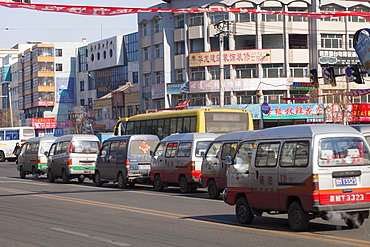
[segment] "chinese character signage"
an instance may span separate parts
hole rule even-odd
[[[261,58],[264,57],[262,63],[271,63],[271,56],[264,56],[268,53],[272,53],[270,49],[250,49],[248,50],[228,50],[224,51],[224,58],[223,56],[224,65],[236,65],[241,64],[239,65],[250,64],[261,64]],[[220,64],[219,51],[213,51],[209,52],[189,53],[189,67],[217,66]]]
[[[31,121],[31,126],[35,129],[52,129],[56,128],[56,120],[53,116],[53,118],[32,118]]]
[[[370,104],[348,104],[344,105],[338,104],[330,104],[325,107],[325,111],[326,121],[329,122],[340,123],[344,121],[343,116],[346,116],[348,122],[370,122]]]
[[[68,77],[62,77],[64,78],[59,77],[61,78],[56,78],[56,94],[55,92],[56,98],[56,102],[61,103],[74,103],[74,78]]]
[[[156,84],[152,84],[152,99],[155,99],[164,98],[165,90],[165,84],[163,83],[160,83]]]
[[[324,108],[323,104],[293,104],[295,105],[289,104],[271,104],[271,109],[268,114],[263,114],[263,119],[298,119],[319,118],[324,118]]]

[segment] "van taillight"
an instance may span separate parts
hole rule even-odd
[[[192,161],[191,164],[191,168],[193,172],[195,169],[195,161]]]
[[[26,139],[21,139],[20,142],[22,143],[26,141]]]
[[[128,159],[126,159],[126,169],[129,170],[130,168],[130,160]]]
[[[315,174],[312,176],[313,180],[312,183],[313,181],[313,190],[316,191],[314,190],[319,190],[319,183],[318,176],[319,175]]]
[[[70,142],[69,149],[69,153],[73,153],[73,142],[74,141]]]
[[[67,163],[68,166],[72,166],[72,159],[69,159]]]

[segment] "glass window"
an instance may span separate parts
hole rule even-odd
[[[79,141],[77,142],[73,142],[73,148],[72,152],[75,153],[98,153],[99,149],[99,143],[95,141]]]
[[[226,156],[233,156],[238,145],[238,143],[236,142],[232,143],[225,143],[222,148],[221,157],[222,160],[224,160]]]
[[[100,151],[99,156],[103,158],[106,157],[107,153],[108,155],[109,148],[109,144],[107,141],[105,144],[104,142],[102,149]]]
[[[191,153],[191,151],[192,143],[190,142],[183,142],[185,143],[180,143],[178,148],[177,157],[190,157]]]
[[[175,55],[185,54],[185,41],[178,41],[180,42],[175,42]]]
[[[151,81],[151,75],[149,72],[148,74],[144,74],[144,86],[150,86],[152,84]]]
[[[55,56],[58,57],[62,57],[62,49],[55,49]]]
[[[153,152],[158,142],[159,141],[151,140],[133,140],[135,141],[131,141],[129,153],[131,154],[140,155],[146,154],[149,155]]]
[[[49,151],[50,148],[53,143],[52,141],[46,142],[48,141],[43,141],[42,143],[41,141],[41,146],[39,152],[40,154],[44,154],[45,152]]]
[[[298,22],[306,22],[308,21],[308,17],[302,16],[289,16],[289,21]],[[288,7],[288,12],[308,12],[308,8],[306,7]]]
[[[194,81],[205,80],[205,68],[203,67],[194,67],[196,68],[191,68],[191,80]]]
[[[257,78],[257,72],[256,65],[237,65],[235,66],[236,78]]]
[[[155,20],[154,23],[154,29],[155,33],[162,32],[162,19],[157,19],[159,20]]]
[[[170,157],[175,157],[176,152],[178,145],[178,143],[168,143],[167,146],[166,150],[165,157],[169,158]]]
[[[202,157],[205,153],[207,149],[211,142],[212,141],[199,141],[198,143],[197,141],[195,152],[195,156],[200,157]]]
[[[155,72],[156,83],[158,84],[160,83],[164,83],[164,75],[163,71],[159,71]]]
[[[221,21],[228,21],[229,19],[229,13],[227,12],[213,12],[209,14],[210,20],[211,20],[211,24],[215,24]]]
[[[31,146],[31,154],[37,154],[38,152],[39,143],[32,143]]]
[[[119,144],[119,142],[111,142],[110,147],[109,155],[117,155]]]
[[[63,71],[63,64],[59,63],[56,63],[55,66],[55,71]]]
[[[80,91],[84,91],[84,81],[80,81]]]
[[[282,15],[278,14],[262,14],[262,21],[271,22],[278,21],[282,21]],[[263,7],[262,10],[273,11],[282,11],[282,8],[280,7]]]
[[[217,157],[219,151],[221,147],[221,143],[219,142],[214,142],[216,143],[212,143],[212,144],[207,151],[207,153],[205,155],[206,158],[213,158]]]
[[[189,14],[190,18],[190,26],[200,26],[204,24],[204,14],[202,13],[193,13]]]
[[[157,147],[154,153],[154,156],[162,156],[164,153],[165,147],[165,143],[160,143]]]
[[[156,44],[154,48],[155,50],[155,58],[162,58],[164,54],[163,45],[164,44],[157,44],[157,46]]]
[[[175,18],[176,23],[175,27],[176,29],[183,28],[184,28],[185,24],[184,23],[184,15],[177,15]]]
[[[147,47],[143,48],[143,57],[144,55],[143,59],[146,60],[150,60],[151,58],[151,56],[150,47]]]
[[[249,164],[251,164],[252,158],[253,148],[253,144],[251,143],[243,143],[238,150],[236,154],[234,159],[233,164],[240,165],[245,165],[249,167]]]
[[[142,25],[143,35],[144,36],[149,36],[150,34],[150,23],[145,23]]]
[[[348,21],[351,22],[367,22],[367,20],[362,17],[358,16],[348,16]],[[361,7],[354,7],[347,9],[350,11],[364,12],[368,13],[370,12],[369,9]]]
[[[235,13],[235,22],[252,22],[256,20],[256,14],[252,13]],[[254,8],[247,8],[250,9],[256,9]]]
[[[344,11],[345,9],[340,7],[334,6],[323,6],[325,7],[320,7],[320,11],[323,12],[335,12]],[[343,17],[342,16],[338,16],[336,17],[332,17],[321,19],[324,21],[330,21],[339,22],[343,21]]]
[[[309,157],[309,142],[307,141],[299,141],[297,142],[285,142],[283,146],[280,161],[280,166],[285,167],[297,166],[300,167],[305,167],[308,165]]]
[[[342,47],[343,41],[343,35],[339,34],[321,34],[321,48],[344,48]]]
[[[256,156],[255,166],[258,167],[272,167],[276,166],[279,148],[280,147],[280,143],[262,143],[258,145]]]
[[[290,77],[308,77],[308,64],[291,64],[289,65],[290,69]]]

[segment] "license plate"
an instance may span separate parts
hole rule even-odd
[[[138,166],[139,170],[149,170],[150,169],[150,165],[140,165]]]
[[[335,180],[336,186],[342,186],[357,185],[357,178],[355,177],[351,177],[347,178],[336,178]]]
[[[82,173],[91,173],[93,171],[85,171]]]

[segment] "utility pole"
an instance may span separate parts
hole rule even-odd
[[[224,58],[223,60],[224,54],[224,37],[226,36],[228,37],[231,32],[230,27],[230,21],[226,20],[222,20],[214,25],[217,30],[217,32],[214,36],[219,37],[219,64],[220,74],[219,79],[220,99],[220,107],[224,107],[224,96],[225,92],[224,85]]]

